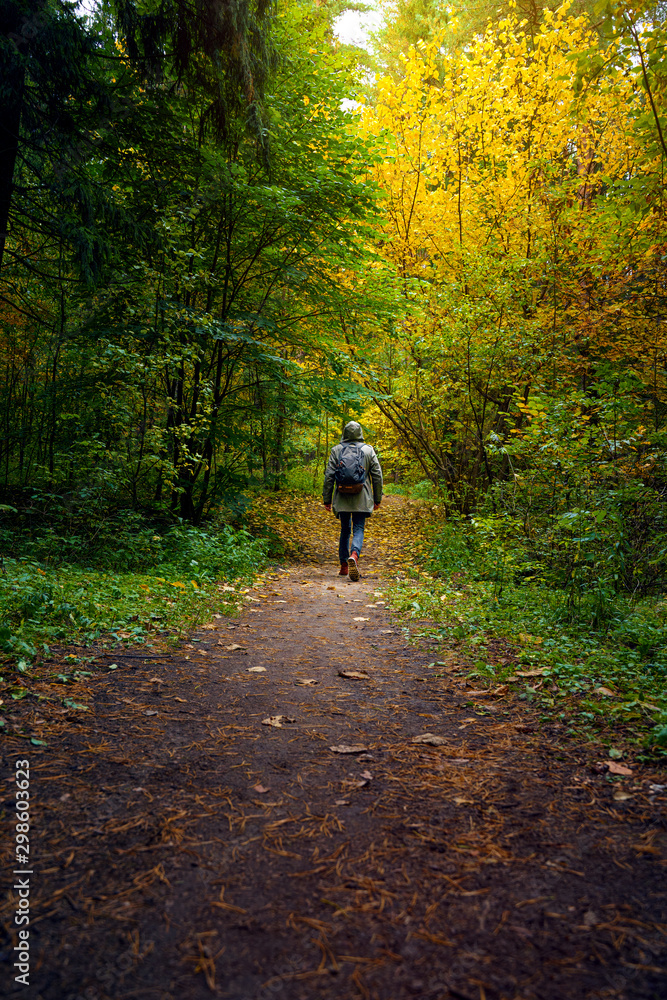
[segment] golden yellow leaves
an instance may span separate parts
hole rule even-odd
[[[536,242],[548,240],[553,228],[553,206],[539,193],[554,172],[576,192],[581,185],[580,173],[566,174],[573,156],[595,156],[596,172],[617,173],[627,149],[630,115],[628,83],[613,73],[580,95],[574,85],[572,56],[594,42],[581,18],[568,18],[564,8],[549,17],[532,41],[530,53],[519,21],[510,18],[462,51],[443,51],[441,37],[408,51],[402,80],[381,79],[376,107],[365,112],[364,127],[373,135],[384,129],[392,134],[397,157],[379,167],[380,182],[388,192],[388,214],[393,240],[387,251],[397,263],[408,263],[413,274],[420,270],[418,247],[428,247],[430,271],[450,272],[453,258],[464,248],[483,247],[500,236],[505,252],[532,255]]]
[[[270,534],[288,558],[304,562],[337,562],[340,523],[333,515],[325,511],[320,500],[309,494],[286,490],[279,493],[260,494],[254,501],[247,520],[254,530]],[[434,504],[418,500],[410,500],[397,496],[385,495],[379,509],[366,522],[364,542],[360,564],[360,571],[363,577],[371,573],[381,575],[403,575],[408,571],[420,572],[415,565],[419,556],[417,544],[406,552],[405,539],[407,532],[417,539],[430,523],[441,516]],[[361,625],[368,619],[359,616],[353,620]],[[378,591],[375,596],[382,599],[382,593]]]

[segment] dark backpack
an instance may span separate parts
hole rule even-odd
[[[339,492],[345,494],[357,494],[361,492],[366,478],[366,473],[361,446],[352,442],[344,442],[336,465],[334,476]]]

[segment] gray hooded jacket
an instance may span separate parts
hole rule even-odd
[[[362,428],[358,422],[352,421],[345,426],[340,443],[334,446],[330,455],[325,473],[323,491],[323,504],[329,504],[333,501],[333,510],[337,517],[341,511],[372,513],[374,504],[382,501],[383,479],[381,467],[374,449],[371,445],[365,443]],[[342,494],[338,491],[334,476],[337,465],[342,449],[342,442],[356,442],[360,444],[366,473],[366,478],[360,493],[354,494]]]

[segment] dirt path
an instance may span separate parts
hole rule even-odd
[[[113,653],[121,670],[93,677],[94,713],[79,713],[63,738],[44,749],[10,737],[4,743],[3,775],[13,775],[16,758],[30,758],[34,874],[31,883],[30,987],[13,982],[14,896],[3,907],[5,995],[56,1000],[111,1000],[221,997],[230,1000],[405,1000],[580,1000],[657,1000],[667,995],[664,801],[654,773],[639,773],[622,787],[596,771],[595,757],[542,724],[529,708],[507,700],[471,708],[452,661],[440,677],[429,664],[439,656],[407,644],[400,621],[384,610],[381,584],[375,575],[355,585],[337,578],[331,563],[297,566],[271,580],[240,617],[215,619],[181,650],[169,656]],[[5,825],[13,814],[14,785],[4,780]],[[11,872],[13,831],[6,826],[4,869]],[[442,738],[439,747],[413,741],[427,732]],[[339,675],[345,669],[369,675],[356,679]],[[346,745],[358,748],[351,754],[331,750]],[[280,728],[262,722],[282,715]]]

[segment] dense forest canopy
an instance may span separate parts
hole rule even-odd
[[[601,575],[630,592],[659,585],[667,551],[664,517],[666,389],[664,183],[667,125],[664,118],[666,34],[660,5],[526,5],[390,3],[370,53],[340,43],[333,28],[341,3],[240,0],[100,0],[82,10],[63,0],[6,0],[0,6],[4,149],[0,186],[2,261],[0,272],[0,475],[6,503],[17,507],[36,495],[73,506],[177,516],[198,524],[242,491],[315,481],[341,421],[356,414],[373,435],[391,481],[437,490],[447,513],[491,519],[523,537],[568,585],[587,586]]]

